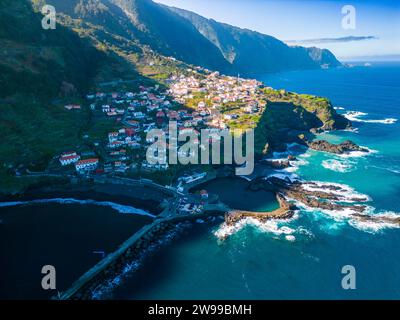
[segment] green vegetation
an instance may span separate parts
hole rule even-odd
[[[300,106],[310,113],[314,114],[318,119],[322,122],[324,129],[328,130],[335,129],[343,129],[350,123],[344,118],[339,116],[334,109],[331,103],[327,98],[304,94],[299,94],[291,92],[287,92],[284,90],[276,90],[269,88],[262,89],[266,95],[266,99],[271,102],[284,102],[293,104],[295,106]]]
[[[268,102],[265,110],[258,122],[255,132],[255,148],[257,154],[267,153],[270,148],[275,150],[282,148],[284,143],[297,140],[300,141],[305,138],[305,133],[314,128],[321,128],[324,130],[343,129],[349,125],[349,121],[343,117],[339,116],[336,112],[328,99],[311,95],[299,94],[294,93],[283,90],[276,90],[269,88],[264,88],[263,91]]]
[[[172,75],[189,74],[194,67],[186,63],[205,66],[218,70],[235,71],[246,65],[250,71],[253,65],[257,65],[258,71],[268,67],[252,56],[251,52],[259,54],[259,44],[266,48],[270,43],[277,46],[273,53],[265,52],[264,61],[282,52],[287,53],[287,47],[277,40],[266,36],[255,37],[254,33],[241,31],[235,28],[212,23],[211,27],[222,32],[216,34],[224,47],[217,46],[192,19],[148,0],[115,0],[105,2],[101,0],[31,0],[37,10],[45,3],[55,5],[58,12],[56,30],[43,30],[41,26],[41,14],[33,11],[29,1],[1,0],[0,6],[0,133],[2,140],[0,147],[0,193],[21,191],[33,183],[38,183],[38,178],[16,177],[14,173],[27,168],[33,171],[43,171],[51,158],[63,151],[84,148],[87,142],[81,138],[86,133],[91,141],[105,139],[108,132],[120,128],[114,121],[92,121],[86,105],[80,110],[66,111],[63,106],[67,104],[82,104],[82,95],[95,90],[107,90],[104,82],[128,80],[133,91],[141,85],[165,84],[165,80]],[[265,89],[265,97],[269,104],[263,115],[251,115],[240,113],[240,118],[228,124],[233,128],[256,128],[256,143],[262,150],[266,142],[272,142],[281,138],[280,131],[288,126],[309,128],[323,124],[326,129],[347,125],[345,121],[336,115],[328,100],[316,97]],[[283,54],[281,68],[297,67],[305,61],[305,67],[315,67],[315,63],[305,56],[305,52],[292,54]],[[201,100],[212,106],[204,93],[198,93],[187,103],[187,107],[195,108]],[[220,111],[226,113],[238,111],[243,105],[239,102],[223,104]],[[180,169],[176,168],[161,176],[159,180],[168,182],[176,177]],[[233,36],[244,42],[251,39],[252,47],[250,52],[240,47]],[[231,64],[237,53],[242,58]],[[299,58],[294,65],[290,63],[292,57]],[[187,63],[163,56],[159,53],[179,59]],[[226,51],[227,46],[232,46],[232,51]],[[126,15],[122,10],[127,10],[132,14]],[[179,32],[187,36],[176,37]],[[173,108],[183,108],[177,104]]]
[[[5,165],[14,167],[20,164],[27,164],[33,167],[39,167],[44,168],[40,164],[47,161],[59,152],[64,151],[65,148],[72,148],[80,143],[79,137],[80,129],[85,123],[86,118],[83,111],[66,111],[63,107],[59,106],[44,107],[40,104],[31,104],[22,101],[2,107],[0,122],[0,134],[3,138],[0,148],[1,162]]]
[[[230,129],[242,129],[240,130],[254,129],[258,124],[260,120],[261,116],[262,115],[257,114],[253,115],[246,114],[243,114],[237,119],[229,121],[228,124]]]
[[[195,109],[197,108],[199,103],[201,102],[205,102],[207,106],[211,106],[211,101],[207,99],[206,98],[207,93],[201,92],[194,92],[193,94],[193,98],[187,100],[185,104],[185,106],[189,108]]]

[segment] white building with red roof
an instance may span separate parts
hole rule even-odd
[[[73,151],[69,152],[65,152],[60,156],[59,160],[62,166],[66,166],[76,162],[80,160],[80,155]]]
[[[92,171],[96,169],[98,165],[100,159],[94,158],[91,159],[87,159],[76,162],[75,167],[78,172]]]

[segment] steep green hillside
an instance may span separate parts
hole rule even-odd
[[[330,51],[316,48],[290,47],[273,37],[249,30],[236,27],[205,18],[192,12],[176,8],[168,8],[172,11],[180,15],[192,23],[200,33],[217,47],[225,58],[231,65],[231,70],[245,73],[258,72],[271,72],[285,70],[318,68],[323,65],[331,67],[335,67],[341,64]]]
[[[310,137],[310,129],[327,130],[344,129],[352,125],[349,121],[337,113],[328,99],[312,95],[300,94],[267,88],[264,89],[265,96],[268,102],[265,110],[255,128],[255,148],[257,154],[264,154],[272,150],[284,149],[286,142],[300,141]]]
[[[43,30],[41,26],[42,16],[33,12],[28,1],[22,1],[2,0],[0,6],[0,45],[2,49],[0,53],[0,97],[6,97],[22,92],[31,93],[38,97],[52,97],[67,93],[62,91],[63,82],[70,84],[71,93],[73,91],[87,88],[89,84],[88,79],[92,79],[96,74],[100,65],[105,59],[104,54],[83,41],[75,34],[69,30],[60,26],[55,30]]]
[[[34,12],[28,1],[2,0],[0,4],[0,133],[2,140],[0,147],[0,167],[1,191],[13,191],[24,185],[30,184],[29,179],[12,177],[18,166],[23,165],[33,170],[41,170],[51,157],[57,153],[81,143],[81,130],[86,124],[87,117],[85,110],[74,112],[66,111],[63,106],[67,103],[80,103],[81,96],[99,80],[121,75],[119,68],[123,67],[124,63],[118,60],[107,52],[99,50],[87,39],[80,38],[75,32],[58,24],[56,30],[43,30],[41,26],[42,15]],[[135,74],[130,72],[131,77]]]
[[[102,41],[110,41],[111,35],[117,35],[129,41],[146,45],[158,53],[167,56],[172,56],[185,62],[232,74],[240,73],[269,72],[288,70],[319,68],[323,66],[335,67],[341,65],[330,51],[316,48],[290,47],[273,37],[249,30],[239,28],[207,19],[194,13],[180,9],[168,7],[148,0],[46,0],[47,4],[53,4],[59,12],[75,19],[80,19],[82,23],[95,25],[99,29],[95,37]],[[118,43],[118,48],[126,47],[126,44]],[[34,0],[42,4],[44,0]]]
[[[31,184],[38,179],[14,177],[21,170],[43,170],[51,157],[67,149],[86,147],[81,135],[89,130],[89,116],[86,109],[71,111],[64,110],[64,105],[72,103],[81,104],[82,95],[89,90],[97,90],[99,82],[106,82],[116,79],[129,79],[138,85],[166,79],[169,75],[187,74],[187,62],[229,72],[256,69],[261,72],[267,70],[319,67],[328,58],[333,59],[330,53],[316,49],[290,48],[272,37],[222,24],[194,15],[201,22],[196,22],[150,0],[67,0],[2,0],[0,5],[0,133],[2,140],[0,147],[0,192],[15,192]],[[287,129],[305,130],[323,125],[327,129],[346,125],[343,119],[339,119],[329,102],[325,99],[278,92],[265,92],[270,104],[261,119],[249,119],[244,122],[258,123],[258,144],[261,149],[269,142],[279,141],[282,136],[276,134]],[[55,5],[57,12],[57,30],[43,30],[41,26],[42,15],[36,11],[45,3]],[[198,26],[205,21],[208,29],[207,33]],[[159,53],[173,56],[184,61],[167,58]]]

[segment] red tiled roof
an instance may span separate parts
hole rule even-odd
[[[76,165],[89,164],[96,163],[100,160],[96,158],[91,158],[93,159],[85,159],[77,162]]]
[[[62,156],[60,157],[60,161],[67,161],[67,160],[79,158],[79,155],[73,155],[69,156]]]

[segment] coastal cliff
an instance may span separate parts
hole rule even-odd
[[[351,122],[343,116],[337,113],[330,101],[326,98],[311,95],[299,94],[282,90],[277,90],[270,88],[264,88],[263,90],[267,104],[265,109],[255,129],[255,151],[258,156],[265,155],[274,151],[285,151],[287,143],[297,143],[306,145],[315,138],[316,133],[328,130],[339,130],[346,129],[351,127]]]

